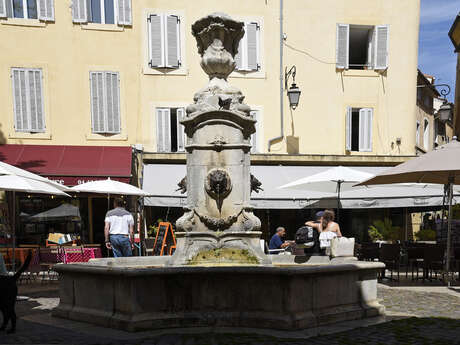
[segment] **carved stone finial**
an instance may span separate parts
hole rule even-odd
[[[187,106],[187,113],[190,117],[191,114],[224,109],[237,112],[238,114],[249,116],[250,110],[249,106],[243,103],[245,97],[239,89],[230,85],[227,81],[227,77],[235,69],[235,62],[234,58],[238,51],[239,42],[244,35],[244,23],[234,20],[227,15],[222,13],[214,13],[200,19],[192,25],[192,33],[197,41],[198,51],[202,58],[200,65],[209,77],[209,82],[207,86],[199,91],[194,96],[194,104]]]

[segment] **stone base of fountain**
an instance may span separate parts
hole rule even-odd
[[[292,263],[284,263],[280,266],[275,265],[203,266],[167,266],[167,257],[139,257],[112,259],[97,259],[85,264],[59,265],[55,267],[60,275],[60,304],[53,312],[54,316],[130,331],[183,327],[243,327],[297,330],[345,321],[373,317],[384,314],[384,307],[377,302],[377,273],[385,266],[380,263],[352,261],[336,264],[296,264],[296,257],[292,256]]]

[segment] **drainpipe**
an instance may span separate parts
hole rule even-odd
[[[283,27],[283,0],[280,0],[280,13],[279,17],[280,25],[280,67],[279,73],[280,85],[280,135],[276,137],[269,139],[268,144],[268,152],[270,152],[272,143],[279,140],[284,138],[284,116],[283,87],[284,89],[283,80],[283,42],[284,38]]]

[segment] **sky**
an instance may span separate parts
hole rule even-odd
[[[418,64],[419,68],[422,72],[436,77],[435,84],[444,83],[450,85],[451,91],[447,98],[452,102],[455,94],[456,55],[454,52],[454,48],[448,36],[448,32],[456,17],[460,10],[460,0],[421,0],[420,32],[419,39],[419,57]]]

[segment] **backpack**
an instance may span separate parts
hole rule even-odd
[[[314,246],[315,242],[315,230],[311,227],[307,226],[303,226],[296,231],[295,238],[295,242],[297,245],[301,245],[302,247],[306,247],[308,248]]]

